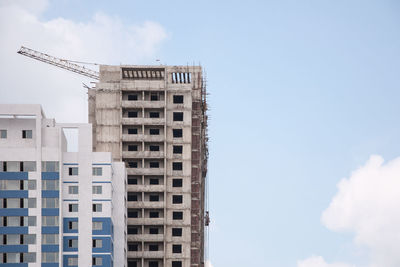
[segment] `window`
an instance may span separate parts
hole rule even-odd
[[[159,200],[159,195],[150,195],[149,197],[149,201],[152,202],[158,202]]]
[[[151,135],[159,135],[160,133],[160,129],[149,129],[150,136]]]
[[[176,244],[173,244],[172,249],[173,253],[182,253],[182,245],[178,244],[180,245]]]
[[[183,121],[183,112],[174,112],[173,115],[173,121]]]
[[[128,267],[138,267],[137,263],[139,263],[137,261],[133,261],[130,259],[128,259]]]
[[[155,178],[151,178],[149,182],[151,186],[152,185],[158,185],[159,183],[159,179]]]
[[[68,170],[69,173],[69,176],[77,176],[78,174],[78,167],[70,167],[68,168],[69,172]]]
[[[93,167],[92,170],[92,175],[95,176],[102,176],[102,167]]]
[[[76,238],[74,239],[68,239],[68,247],[71,248],[78,248],[78,239]]]
[[[102,246],[102,240],[100,239],[93,239],[93,248],[101,248]]]
[[[149,251],[158,251],[158,245],[156,244],[150,244],[149,247]]]
[[[170,267],[182,267],[182,262],[180,261],[172,261],[172,266]]]
[[[173,103],[176,104],[182,104],[184,101],[184,96],[182,95],[174,95],[173,98]]]
[[[138,182],[137,178],[132,178],[128,177],[128,184],[138,184]]]
[[[59,198],[42,198],[42,208],[59,208]]]
[[[102,186],[93,186],[92,189],[92,193],[95,194],[102,194]]]
[[[182,138],[183,134],[182,129],[173,129],[173,137],[176,138]]]
[[[7,130],[0,130],[0,139],[6,139],[7,137]]]
[[[128,134],[138,134],[138,129],[136,128],[129,128],[128,130]]]
[[[172,203],[175,204],[179,204],[183,203],[183,196],[181,195],[173,195]]]
[[[139,214],[137,210],[134,210],[128,209],[128,218],[138,218],[139,216]]]
[[[159,151],[160,149],[160,147],[155,145],[150,145],[149,147],[150,151]]]
[[[182,228],[172,228],[172,236],[182,236]]]
[[[132,94],[128,95],[128,100],[131,101],[137,101],[138,99],[138,95],[136,94]]]
[[[150,261],[149,263],[149,267],[159,267],[158,261]]]
[[[103,222],[101,222],[93,221],[92,224],[92,230],[102,230],[103,228]]]
[[[42,226],[59,226],[59,216],[42,216]]]
[[[173,187],[182,187],[183,183],[183,180],[181,179],[173,179]]]
[[[137,243],[128,243],[128,251],[138,251],[138,247],[139,247]]]
[[[137,118],[138,116],[138,112],[136,111],[129,111],[128,114],[128,118]]]
[[[36,162],[32,161],[27,161],[23,162],[20,162],[20,171],[25,172],[29,172],[36,171]]]
[[[176,211],[174,212],[173,213],[173,220],[182,220],[183,218],[183,212],[179,211],[180,212]]]
[[[68,205],[69,209],[69,212],[78,212],[78,204],[70,204]]]
[[[152,118],[159,118],[160,117],[160,113],[158,112],[149,112],[149,117]]]
[[[42,263],[57,263],[59,260],[59,253],[57,252],[42,252]]]
[[[53,161],[43,161],[42,164],[42,172],[58,172],[59,170],[59,162]]]
[[[42,190],[59,190],[59,180],[42,180]]]
[[[68,221],[68,229],[71,230],[78,230],[78,221]]]
[[[95,266],[99,266],[103,265],[103,261],[102,257],[92,257],[92,265]]]
[[[160,232],[158,230],[160,229],[156,228],[150,228],[149,230],[149,234],[157,234]]]
[[[131,168],[138,168],[138,162],[128,162],[128,167]]]
[[[152,211],[150,212],[149,213],[149,217],[152,218],[159,218],[159,212],[156,212]]]
[[[136,227],[128,226],[128,231],[127,229],[128,234],[136,234],[134,235],[138,234],[138,228]]]
[[[76,256],[74,257],[69,257],[68,260],[68,266],[78,266],[78,257]]]
[[[159,162],[151,162],[149,163],[150,167],[151,168],[159,168]]]
[[[22,130],[22,138],[25,139],[32,139],[32,130]]]
[[[172,169],[174,170],[178,170],[178,171],[182,170],[182,162],[173,162],[172,165]]]
[[[138,197],[137,193],[134,193],[128,192],[128,195],[127,200],[130,201],[138,201]]]
[[[102,212],[102,204],[92,204],[92,211],[95,212]]]
[[[183,147],[184,146],[180,145],[175,146],[174,144],[173,149],[173,153],[176,154],[182,154],[183,148]]]
[[[57,234],[42,234],[42,244],[59,244],[59,235]]]
[[[153,101],[158,101],[159,99],[159,95],[156,93],[151,93],[150,100]]]
[[[78,194],[78,186],[68,186],[68,193],[71,194]]]
[[[138,146],[136,145],[128,145],[128,151],[138,151]]]

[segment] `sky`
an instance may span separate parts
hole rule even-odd
[[[395,0],[361,0],[193,1],[17,0],[0,0],[0,103],[41,103],[47,116],[56,118],[57,122],[87,122],[87,94],[81,83],[90,84],[90,79],[26,58],[16,53],[21,44],[66,59],[107,64],[157,64],[184,65],[201,64],[206,71],[210,106],[209,141],[209,200],[211,223],[209,229],[208,266],[219,267],[265,266],[276,267],[400,267],[400,141],[400,104],[400,75],[400,2]]]

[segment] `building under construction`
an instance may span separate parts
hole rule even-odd
[[[126,162],[128,176],[127,181],[128,225],[127,230],[128,250],[127,267],[196,266],[204,266],[204,227],[207,222],[205,206],[205,181],[207,170],[207,118],[206,89],[201,67],[195,66],[110,66],[102,65],[100,69],[99,81],[93,89],[89,89],[89,121],[93,126],[93,151],[111,151],[114,160]]]

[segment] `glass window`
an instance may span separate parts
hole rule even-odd
[[[101,176],[102,174],[102,167],[93,167],[93,176]]]
[[[8,172],[20,172],[21,170],[20,166],[20,162],[13,161],[10,161],[6,162],[7,173]]]
[[[59,190],[59,180],[42,180],[42,190]]]
[[[68,266],[78,266],[78,257],[69,257],[68,260]]]
[[[42,244],[59,244],[59,235],[57,234],[42,234]]]
[[[17,198],[6,198],[8,199],[4,199],[4,208],[21,208],[21,199]]]
[[[78,212],[78,204],[69,204],[69,212]]]
[[[68,168],[69,172],[69,176],[77,176],[78,174],[78,167],[70,167]]]
[[[92,229],[95,230],[102,230],[103,228],[103,222],[92,222]]]
[[[23,171],[26,172],[32,172],[36,171],[36,162],[32,161],[27,161],[23,162]]]
[[[59,226],[59,216],[42,216],[42,225],[45,226]]]
[[[21,188],[21,180],[0,180],[0,190],[20,190]]]
[[[69,221],[68,224],[68,229],[71,230],[77,230],[78,228],[78,221]]]
[[[102,262],[102,258],[100,257],[93,257],[92,260],[92,265],[95,266],[99,266],[103,265]]]
[[[2,139],[6,139],[7,137],[7,130],[0,130],[0,138]]]
[[[100,239],[93,239],[93,248],[101,248],[102,246],[102,240]]]
[[[23,262],[26,263],[32,263],[36,262],[36,253],[23,253]]]
[[[93,210],[93,212],[102,212],[102,204],[93,204],[92,208]]]
[[[102,194],[102,186],[93,186],[92,189],[92,193],[95,194]]]
[[[27,180],[27,186],[28,190],[35,190],[36,188],[36,180]],[[26,184],[24,188],[26,189]]]
[[[10,216],[6,217],[7,221],[7,225],[5,225],[11,227],[14,226],[21,226],[21,221],[20,216]]]
[[[78,248],[78,240],[77,238],[75,239],[68,239],[68,247],[71,248]]]
[[[59,253],[57,252],[42,252],[42,262],[45,263],[57,263],[59,260]]]
[[[36,198],[28,198],[30,199],[25,199],[23,200],[27,200],[28,204],[28,206],[27,204],[28,208],[36,208]],[[25,204],[24,207],[26,207],[26,203],[23,204]]]
[[[79,192],[78,187],[79,186],[68,186],[68,193],[71,194],[78,194],[78,190]]]
[[[6,253],[6,257],[7,263],[20,263],[20,253]]]
[[[9,245],[19,245],[21,240],[20,235],[21,234],[7,234],[6,237],[6,244]]]
[[[36,235],[34,234],[27,234],[23,235],[23,244],[36,244]]]
[[[42,208],[59,208],[59,199],[57,198],[42,198]]]
[[[58,172],[59,170],[59,162],[57,161],[43,161],[42,164],[42,172]]]
[[[22,130],[22,138],[25,139],[32,139],[32,130]]]
[[[28,216],[28,226],[36,226],[36,216]]]

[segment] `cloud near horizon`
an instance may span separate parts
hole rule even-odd
[[[321,218],[322,222],[328,229],[338,232],[350,232],[354,234],[354,245],[368,249],[369,253],[369,267],[396,267],[400,266],[400,208],[400,158],[394,159],[384,164],[384,159],[380,156],[374,155],[369,158],[365,165],[354,171],[348,179],[342,179],[337,185],[338,191],[332,200],[329,206],[323,213]],[[298,267],[339,267],[356,266],[342,263],[340,264],[327,264],[322,257],[313,257],[298,262]]]

